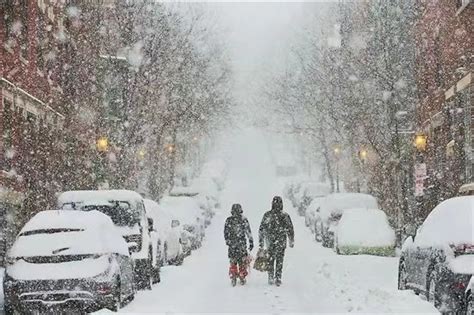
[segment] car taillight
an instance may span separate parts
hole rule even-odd
[[[110,285],[106,284],[100,284],[97,289],[97,291],[98,293],[103,295],[107,294],[111,294],[113,290],[112,289]]]
[[[470,254],[474,254],[474,245],[472,244],[462,244],[458,245],[452,245],[450,246],[456,256]]]
[[[452,288],[456,290],[464,291],[466,288],[466,284],[462,282],[456,282],[452,284]]]

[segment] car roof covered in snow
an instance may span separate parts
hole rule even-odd
[[[368,194],[358,193],[334,193],[325,197],[321,204],[321,216],[328,217],[332,214],[341,214],[347,209],[363,208],[368,209],[378,209],[378,204],[376,198]]]
[[[445,200],[433,209],[419,229],[415,238],[415,244],[421,246],[444,246],[466,244],[474,244],[474,196],[463,196]]]
[[[106,215],[98,211],[90,211],[86,212],[78,211],[52,210],[46,210],[38,213],[25,224],[20,233],[36,230],[43,229],[65,228],[76,229],[85,229],[85,230],[98,228],[104,225],[110,224],[113,226],[112,220]]]
[[[61,207],[65,204],[74,202],[75,203],[105,204],[109,201],[126,201],[134,203],[139,202],[144,199],[136,192],[128,190],[94,190],[90,191],[84,190],[82,191],[67,191],[60,194],[58,198],[58,206]]]
[[[218,196],[218,189],[215,183],[211,178],[207,177],[199,177],[192,180],[191,184],[185,187],[183,186],[175,186],[170,192],[170,196],[182,196],[193,197],[198,195],[202,195],[214,197]]]
[[[198,202],[194,199],[190,197],[184,197],[164,196],[160,201],[159,205],[164,208],[183,224],[192,224],[196,223],[197,218],[201,218],[202,211],[200,207]]]
[[[59,255],[105,254],[110,253],[116,253],[128,255],[128,246],[116,227],[108,216],[98,211],[87,211],[47,210],[38,213],[25,224],[10,251],[10,256],[15,257],[46,256],[54,254],[55,250],[61,249]]]

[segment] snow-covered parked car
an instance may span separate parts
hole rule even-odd
[[[398,285],[400,290],[412,289],[419,293],[426,295],[428,301],[444,313],[452,312],[458,314],[466,312],[466,304],[465,295],[474,272],[474,196],[466,196],[448,199],[439,204],[428,216],[418,230],[414,237],[410,236],[405,242],[403,246],[399,263]]]
[[[4,309],[6,314],[27,313],[34,311],[59,313],[71,308],[81,312],[104,308],[116,310],[127,300],[133,299],[135,292],[133,268],[133,262],[130,257],[127,244],[109,217],[97,211],[81,212],[58,210],[46,210],[38,213],[23,227],[8,254],[3,284],[5,297]],[[57,307],[61,310],[51,310]]]
[[[83,211],[97,210],[109,216],[120,231],[122,235],[127,242],[131,252],[135,270],[135,277],[138,289],[151,289],[152,283],[160,282],[160,266],[153,257],[159,257],[159,253],[153,251],[158,248],[152,244],[152,234],[154,230],[153,224],[146,217],[144,202],[142,197],[137,193],[133,191],[123,190],[99,190],[97,191],[70,191],[61,193],[58,198],[58,205],[60,209]]]
[[[179,196],[166,196],[161,199],[159,204],[173,214],[179,222],[183,229],[181,237],[183,244],[185,254],[189,254],[190,250],[194,250],[201,247],[205,234],[205,225],[202,210],[196,200],[191,197]]]
[[[159,263],[162,265],[166,264],[175,265],[180,265],[183,261],[184,256],[181,243],[182,228],[176,223],[177,219],[171,213],[154,201],[147,199],[144,200],[146,212],[148,217],[152,218],[157,229],[159,241],[156,243],[159,247],[159,251],[161,254]]]
[[[377,200],[371,195],[359,193],[334,193],[325,197],[321,204],[317,220],[320,224],[316,226],[316,233],[321,233],[322,246],[333,248],[334,246],[334,238],[337,226],[345,210],[357,208],[366,209],[378,209]]]
[[[170,196],[177,197],[191,197],[197,201],[202,211],[206,227],[210,225],[212,220],[216,213],[216,209],[220,208],[219,193],[218,189],[214,181],[209,178],[199,177],[200,178],[193,179],[190,185],[186,187],[179,187],[181,186],[174,187],[170,193]]]
[[[334,247],[337,253],[346,255],[363,254],[383,256],[395,256],[395,233],[390,225],[386,214],[382,210],[376,209],[351,209],[344,212],[337,228]]]
[[[327,196],[330,192],[330,186],[324,183],[314,182],[308,181],[310,182],[302,182],[300,190],[297,197],[297,209],[299,215],[304,216],[308,207],[309,207],[311,203],[315,198],[319,198]]]

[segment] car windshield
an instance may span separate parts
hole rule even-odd
[[[25,236],[43,234],[51,234],[60,233],[75,232],[79,232],[84,231],[84,229],[70,228],[55,228],[53,229],[43,229],[33,230],[27,231],[20,233],[20,236]]]
[[[19,257],[15,259],[18,260],[23,260],[28,263],[35,264],[51,264],[69,262],[76,261],[80,261],[85,259],[98,258],[100,257],[100,255],[94,254],[85,254],[83,255],[57,255],[45,256],[23,257]]]
[[[139,211],[131,207],[129,202],[117,201],[110,201],[110,205],[87,205],[83,207],[83,210],[88,211],[96,210],[105,214],[109,216],[116,225],[121,226],[125,226],[132,227],[139,223],[140,220]]]

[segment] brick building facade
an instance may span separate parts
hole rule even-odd
[[[0,29],[0,135],[0,203],[2,232],[0,251],[4,251],[5,245],[14,234],[18,226],[23,221],[22,212],[49,205],[54,196],[53,190],[57,188],[57,181],[52,180],[57,173],[58,166],[55,157],[59,148],[54,146],[60,137],[65,118],[59,101],[62,90],[59,84],[58,76],[60,69],[58,60],[57,47],[63,33],[62,6],[56,1],[7,0],[1,2]]]
[[[447,0],[445,1],[417,1],[419,13],[414,29],[416,38],[416,71],[419,102],[416,109],[417,125],[417,131],[426,134],[428,141],[428,145],[425,151],[417,157],[418,161],[426,163],[428,172],[424,183],[425,193],[420,201],[423,205],[420,216],[425,217],[438,201],[454,196],[462,184],[474,181],[474,125],[473,116],[474,94],[473,90],[474,34],[474,2],[467,0]]]

